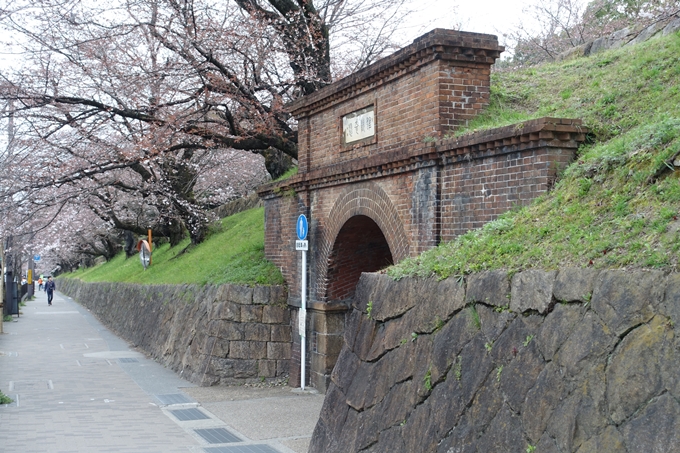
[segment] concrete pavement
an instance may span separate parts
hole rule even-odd
[[[90,452],[179,453],[305,453],[323,401],[323,395],[296,391],[288,387],[248,387],[244,386],[201,388],[191,384],[134,349],[103,326],[85,309],[69,298],[56,292],[52,307],[48,307],[45,292],[38,292],[36,300],[27,302],[20,318],[4,324],[4,334],[0,334],[0,390],[13,399],[13,404],[0,406],[0,452],[81,453]]]

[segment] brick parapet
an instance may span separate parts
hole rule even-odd
[[[455,61],[457,66],[491,66],[504,50],[504,46],[499,46],[496,36],[476,33],[440,29],[436,29],[414,40],[412,44],[381,60],[316,92],[287,104],[287,109],[299,119],[310,115],[373,89],[380,85],[385,84],[416,70],[435,60]]]

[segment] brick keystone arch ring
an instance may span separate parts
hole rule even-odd
[[[377,184],[373,182],[365,182],[349,187],[342,192],[331,209],[322,235],[321,248],[318,255],[319,259],[317,296],[325,297],[328,286],[328,276],[329,256],[341,229],[350,218],[360,215],[368,217],[376,223],[384,235],[395,263],[409,256],[409,245],[403,223],[396,208],[385,191]]]

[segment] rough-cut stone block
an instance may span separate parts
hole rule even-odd
[[[479,333],[461,350],[461,364],[460,368],[461,372],[461,382],[463,403],[467,405],[473,398],[475,394],[480,387],[494,368],[494,364],[485,346],[485,341]]]
[[[585,310],[581,305],[565,304],[556,304],[554,309],[546,318],[535,340],[541,352],[546,360],[552,360],[554,355],[564,342],[570,335],[575,326],[583,316]]]
[[[507,310],[503,310],[499,312],[492,308],[484,305],[478,304],[474,309],[477,313],[481,327],[482,332],[487,340],[491,342],[495,342],[499,336],[514,319],[518,315]],[[477,321],[471,320],[473,307],[467,309],[466,317],[469,324],[473,324]]]
[[[617,335],[621,335],[631,328],[642,323],[649,321],[662,300],[666,286],[664,273],[659,271],[638,271],[630,272],[615,270],[604,270],[598,276],[592,299],[592,306],[606,325]]]
[[[235,360],[231,359],[224,359],[212,358],[207,368],[206,373],[210,374],[214,376],[216,375],[220,376],[224,378],[233,378],[235,373],[234,368],[234,364]]]
[[[344,331],[344,341],[348,348],[353,350],[355,343],[356,336],[359,330],[362,316],[366,316],[359,310],[355,309],[351,309],[348,313],[346,317],[346,325]]]
[[[354,345],[352,345],[352,350],[357,354],[360,359],[364,360],[368,355],[371,350],[376,331],[376,324],[372,319],[368,319],[365,314],[360,317],[359,328],[356,335]]]
[[[593,291],[595,280],[599,271],[587,268],[564,268],[559,270],[554,284],[553,293],[556,300],[569,302],[574,301],[585,302],[590,301]]]
[[[256,341],[265,342],[270,341],[271,335],[270,326],[262,324],[256,323],[247,323],[243,325],[244,340],[251,341]]]
[[[258,360],[247,359],[245,360],[235,360],[233,368],[234,370],[234,378],[241,379],[245,379],[249,378],[258,377],[257,373],[258,371]]]
[[[641,31],[634,39],[627,43],[629,45],[634,45],[648,40],[655,35],[660,32],[661,32],[664,26],[664,22],[656,21]]]
[[[365,310],[372,292],[375,291],[376,286],[385,285],[387,281],[381,274],[375,273],[362,273],[356,287],[354,300],[352,305],[358,310]]]
[[[227,300],[239,304],[244,305],[248,305],[252,304],[253,300],[253,288],[248,286],[242,285],[231,285],[228,292],[227,296]]]
[[[270,286],[258,286],[253,287],[252,303],[261,305],[265,304],[269,304],[270,302],[271,291]]]
[[[401,317],[379,325],[372,343],[370,351],[363,359],[369,361],[373,361],[383,355],[386,351],[391,350],[397,347],[403,342],[409,340],[411,334],[405,334],[405,332],[414,332],[413,328],[415,316],[408,316],[414,312],[410,312],[406,315]]]
[[[434,279],[428,279],[426,287],[422,289],[426,291],[431,291],[431,296],[435,303],[435,308],[440,318],[445,320],[450,318],[454,313],[464,307],[466,303],[465,296],[466,292],[464,283],[454,276],[438,282]]]
[[[262,307],[262,322],[266,324],[290,324],[290,310],[286,307],[266,305]]]
[[[507,408],[502,408],[492,422],[484,435],[480,437],[476,444],[478,452],[521,452],[526,451],[525,441],[522,435],[521,419]]]
[[[271,341],[276,342],[292,342],[291,326],[287,325],[271,325]]]
[[[320,414],[319,419],[315,427],[310,444],[309,451],[320,452],[332,451],[331,446],[340,435],[350,407],[345,402],[345,395],[332,381],[328,388]]]
[[[377,282],[370,294],[367,302],[372,305],[371,317],[376,320],[381,321],[399,316],[415,306],[418,302],[419,298],[413,289],[420,281],[409,278],[404,278],[398,281],[392,280],[388,275],[378,274]],[[365,306],[362,310],[366,311]]]
[[[482,303],[499,307],[508,306],[510,302],[510,281],[506,271],[498,270],[500,271],[487,271],[469,275],[467,278],[467,288],[466,299],[468,303]]]
[[[264,342],[248,341],[232,341],[230,345],[230,358],[235,359],[262,359],[267,358],[267,347],[268,343]]]
[[[288,375],[290,372],[290,362],[289,358],[284,360],[276,360],[277,370],[277,376],[281,376]]]
[[[431,377],[436,381],[443,377],[451,366],[459,366],[462,359],[459,356],[462,349],[479,331],[470,321],[466,312],[460,312],[445,324],[439,332],[435,335],[433,341],[432,362]],[[406,337],[407,342],[412,339]],[[401,331],[401,335],[406,334]]]
[[[268,342],[266,348],[266,357],[269,359],[279,360],[288,359],[291,357],[291,343]]]
[[[564,388],[564,382],[558,368],[552,362],[542,370],[536,381],[534,386],[528,392],[521,412],[525,431],[533,444],[537,443],[543,435],[552,414],[555,408],[559,403],[563,396]]]
[[[243,305],[241,307],[241,322],[246,323],[258,323],[262,321],[263,306]]]
[[[545,313],[552,307],[553,297],[553,289],[556,275],[556,271],[545,272],[545,271],[530,269],[514,275],[512,279],[510,310],[517,312],[524,312],[530,310],[535,310],[541,313]]]
[[[601,453],[605,452],[610,453],[627,453],[630,451],[626,449],[623,437],[617,429],[613,426],[609,424],[602,433],[589,439],[589,440],[582,444],[576,453]]]
[[[276,372],[277,368],[276,360],[258,360],[258,375],[261,377],[271,378],[276,376]]]
[[[676,400],[667,393],[660,396],[656,401],[652,401],[631,420],[619,428],[623,435],[628,452],[679,452],[680,440],[680,406]]]
[[[359,358],[348,348],[344,347],[341,351],[338,357],[330,378],[338,387],[344,391],[350,386],[360,362]]]
[[[675,326],[680,326],[680,274],[672,274],[667,277],[667,286],[665,294],[665,298],[659,310],[663,315],[669,317]]]
[[[219,339],[213,343],[213,347],[207,352],[212,356],[222,358],[227,358],[229,355],[229,347],[230,341],[222,339]]]
[[[272,286],[270,292],[270,299],[269,303],[273,305],[286,305],[288,296],[288,294],[285,287],[277,285],[278,286]]]
[[[220,328],[218,335],[219,338],[230,340],[244,340],[244,325],[240,323],[230,322],[224,322]]]
[[[240,306],[232,302],[221,302],[214,306],[210,316],[211,319],[221,320],[228,321],[240,321]]]
[[[667,345],[672,341],[672,335],[667,328],[666,320],[658,316],[649,323],[636,328],[623,339],[612,355],[611,362],[607,372],[607,397],[612,420],[618,425],[646,404],[651,398],[659,394],[663,388],[661,368],[663,363],[669,359],[669,350]]]
[[[403,435],[405,446],[405,451],[411,452],[422,451],[432,451],[436,446],[433,440],[433,435],[434,427],[431,417],[431,403],[429,400],[421,405],[417,405],[411,413],[403,428]]]
[[[567,377],[575,376],[583,370],[594,366],[595,362],[608,354],[613,346],[617,342],[617,337],[600,320],[592,311],[589,311],[577,325],[572,333],[559,350],[555,356],[555,360],[562,366],[566,368]]]
[[[544,368],[546,363],[541,358],[535,343],[530,340],[526,347],[522,344],[516,356],[514,357],[511,350],[510,357],[514,358],[500,370],[497,378],[503,393],[510,408],[516,413],[520,413],[522,409],[522,405],[528,392],[535,384],[538,377]]]

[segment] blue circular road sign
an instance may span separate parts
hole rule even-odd
[[[296,227],[297,236],[299,240],[303,240],[307,237],[308,231],[308,223],[307,219],[305,215],[300,215],[298,218],[297,222]]]

